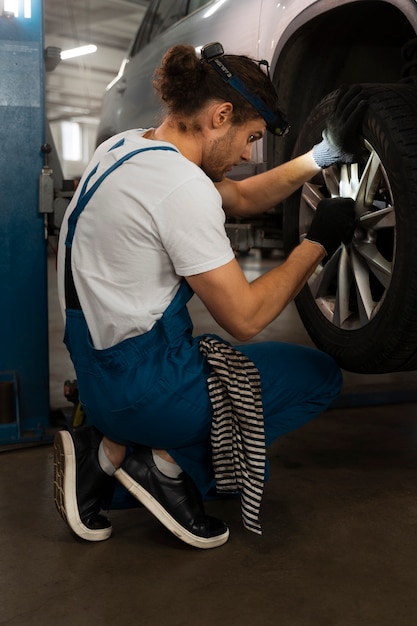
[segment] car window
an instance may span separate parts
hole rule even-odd
[[[204,5],[208,4],[213,0],[190,0],[188,8],[188,13],[191,13],[204,6]]]
[[[171,0],[168,2],[165,0],[155,0],[149,7],[145,15],[132,49],[131,56],[135,56],[141,49],[155,37],[169,28],[185,16],[188,10],[189,0]]]

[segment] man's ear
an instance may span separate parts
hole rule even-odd
[[[232,103],[228,102],[223,102],[215,106],[213,111],[212,118],[213,128],[218,129],[222,127],[226,122],[230,123],[233,111],[233,107]]]

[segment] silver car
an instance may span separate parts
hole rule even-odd
[[[354,165],[328,168],[280,206],[257,221],[227,222],[228,232],[236,247],[260,247],[264,254],[283,243],[287,253],[302,239],[311,221],[317,202],[324,196],[352,196],[356,202],[357,224],[352,245],[341,247],[327,263],[319,267],[295,301],[305,327],[318,347],[332,354],[344,369],[364,373],[377,373],[417,369],[417,0],[285,0],[151,0],[145,17],[116,77],[106,90],[97,143],[127,128],[155,126],[162,111],[151,86],[152,76],[164,52],[174,43],[189,43],[197,49],[208,42],[220,41],[227,53],[240,53],[269,62],[282,109],[290,122],[291,132],[283,138],[266,137],[254,150],[252,163],[235,169],[231,175],[239,177],[260,172],[307,150],[318,141],[337,90],[342,84],[363,83],[369,92],[370,105],[362,127],[364,152]]]

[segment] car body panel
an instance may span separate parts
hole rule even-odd
[[[103,117],[107,126],[117,132],[139,124],[144,127],[152,126],[158,123],[161,108],[151,85],[154,69],[160,65],[163,52],[176,43],[184,43],[192,45],[197,48],[212,40],[227,41],[235,28],[235,8],[230,0],[222,3],[221,0],[205,6],[159,35],[142,49],[137,55],[124,63],[124,72],[107,90],[104,101]],[[258,30],[252,26],[258,23],[261,0],[241,0],[240,4],[248,20],[246,29],[239,30],[239,46],[232,45],[235,52],[246,52],[257,48]],[[215,38],[211,25],[214,18],[218,19],[220,23]],[[218,10],[205,17],[209,11],[218,6]],[[120,83],[124,83],[124,91],[120,91]],[[106,120],[107,111],[111,121]]]
[[[349,1],[331,0],[288,0],[284,2],[264,0],[213,0],[176,23],[143,46],[136,55],[132,56],[134,41],[123,62],[118,75],[107,88],[103,100],[103,108],[97,136],[97,143],[128,128],[154,126],[159,123],[163,110],[151,85],[154,69],[159,66],[163,54],[168,48],[177,43],[191,44],[197,49],[212,41],[221,41],[226,53],[241,53],[252,57],[265,59],[270,63],[272,76],[276,70],[282,73],[287,65],[279,67],[280,55],[292,38],[313,20],[334,10],[346,7],[353,12],[361,5],[370,4],[364,0]],[[417,0],[383,0],[374,3],[376,12],[381,5],[392,5],[402,12],[417,33]],[[268,159],[266,147],[264,141],[253,152],[253,159],[258,166],[265,165]],[[320,35],[325,39],[328,33],[324,32]],[[286,94],[282,96],[285,105]],[[288,98],[291,105],[294,98]]]
[[[311,110],[323,97],[344,82],[393,82],[399,79],[401,36],[400,31],[409,29],[406,37],[411,38],[417,31],[417,0],[287,0],[281,3],[274,0],[213,0],[158,33],[160,22],[180,5],[181,15],[186,11],[186,0],[163,4],[162,17],[158,12],[157,33],[154,37],[147,27],[157,9],[159,0],[152,0],[144,19],[115,79],[108,86],[104,95],[102,113],[97,135],[97,144],[111,136],[129,128],[158,126],[163,114],[163,108],[152,86],[152,77],[166,50],[176,43],[191,44],[198,50],[201,46],[213,41],[221,41],[226,53],[241,53],[257,59],[266,59],[270,64],[272,78],[277,89],[280,105],[293,130],[287,137],[273,138],[268,134],[253,146],[251,162],[234,167],[229,177],[242,178],[264,170],[290,158],[297,135]],[[266,228],[261,223],[262,237]]]

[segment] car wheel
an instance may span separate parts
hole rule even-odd
[[[351,197],[355,198],[356,225],[354,237],[349,247],[342,244],[334,256],[318,267],[296,299],[297,308],[306,329],[317,347],[331,354],[343,369],[360,373],[381,373],[417,369],[417,88],[412,85],[366,85],[369,96],[369,106],[362,125],[364,151],[355,164],[330,167],[304,186],[286,202],[284,209],[284,245],[287,253],[304,238],[319,200],[324,197]],[[335,97],[335,92],[322,100],[309,117],[297,140],[293,156],[304,153],[319,141]]]

